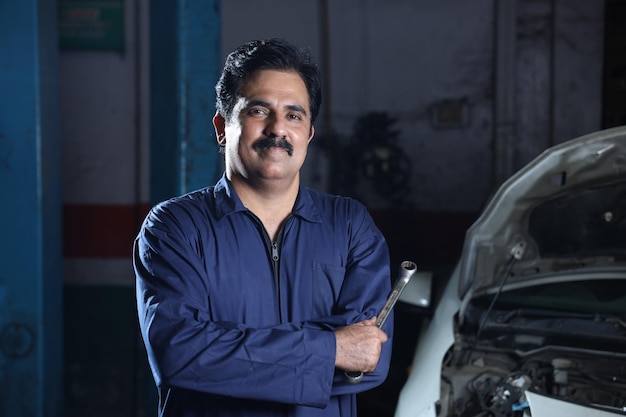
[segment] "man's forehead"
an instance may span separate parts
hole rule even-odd
[[[241,86],[239,93],[240,96],[248,96],[252,93],[257,92],[275,92],[280,91],[285,92],[290,91],[295,95],[303,95],[308,101],[308,91],[305,83],[300,74],[295,71],[263,70],[259,70],[245,78]]]
[[[277,106],[289,110],[302,112],[306,114],[310,113],[308,91],[304,82],[297,72],[274,71],[274,74],[259,74],[255,77],[249,77],[243,84],[237,95],[236,103],[236,107],[243,108],[254,106],[268,107],[268,108]]]

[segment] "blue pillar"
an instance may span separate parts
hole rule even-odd
[[[150,2],[151,126],[151,201],[155,203],[179,194],[213,184],[221,173],[221,157],[218,153],[212,121],[215,110],[215,97],[214,86],[217,81],[222,63],[220,50],[221,40],[220,0],[197,1],[193,0],[177,0],[166,2]]]
[[[61,157],[58,115],[58,42],[56,26],[56,2],[41,0],[22,0],[18,1],[0,1],[0,252],[0,417],[62,416],[62,265],[60,161]]]
[[[174,0],[150,3],[150,131],[150,199],[153,204],[177,195],[213,184],[221,173],[221,157],[218,152],[212,122],[215,109],[215,87],[221,68],[221,0]],[[140,379],[143,389],[141,402],[147,415],[154,414],[157,400],[154,383],[150,377]],[[143,364],[147,368],[147,361],[144,354]],[[142,375],[151,375],[147,369]]]

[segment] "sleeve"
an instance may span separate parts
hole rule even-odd
[[[314,324],[290,323],[267,328],[250,328],[237,323],[211,321],[207,305],[208,294],[202,264],[196,248],[181,231],[180,219],[162,211],[157,214],[153,211],[146,218],[134,246],[134,262],[139,322],[155,382],[160,387],[176,387],[230,397],[321,407],[328,403],[333,379],[336,346],[333,333]]]
[[[348,318],[346,324],[352,324],[378,315],[382,309],[391,291],[390,260],[388,247],[384,237],[365,208],[360,204],[356,203],[356,214],[350,215],[350,248],[345,280],[340,293],[338,314]],[[332,394],[336,395],[366,391],[382,384],[388,376],[392,350],[393,330],[394,317],[392,312],[383,325],[382,329],[388,336],[387,342],[383,344],[380,359],[374,372],[364,374],[362,381],[357,384],[349,383],[342,370],[336,370],[334,377]]]
[[[333,331],[337,329],[379,315],[391,291],[390,260],[389,250],[384,237],[363,205],[353,200],[347,200],[352,202],[345,214],[348,226],[348,256],[344,280],[333,315],[306,322],[305,326]],[[388,376],[391,358],[394,326],[394,314],[392,310],[382,328],[388,336],[387,342],[383,344],[380,359],[374,372],[364,374],[362,381],[356,384],[349,382],[342,370],[335,369],[331,395],[353,394],[369,390],[382,384]]]

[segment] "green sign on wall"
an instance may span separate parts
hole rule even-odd
[[[58,0],[58,24],[60,48],[64,50],[101,50],[124,51],[124,21],[123,4],[121,0],[95,1],[73,0]]]

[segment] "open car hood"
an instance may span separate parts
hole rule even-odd
[[[587,271],[626,271],[626,126],[606,130],[583,136],[548,149],[503,183],[491,199],[476,222],[468,229],[460,261],[459,294],[461,300],[468,295],[496,291],[505,276],[507,285],[527,285],[558,279],[574,271],[578,274]]]

